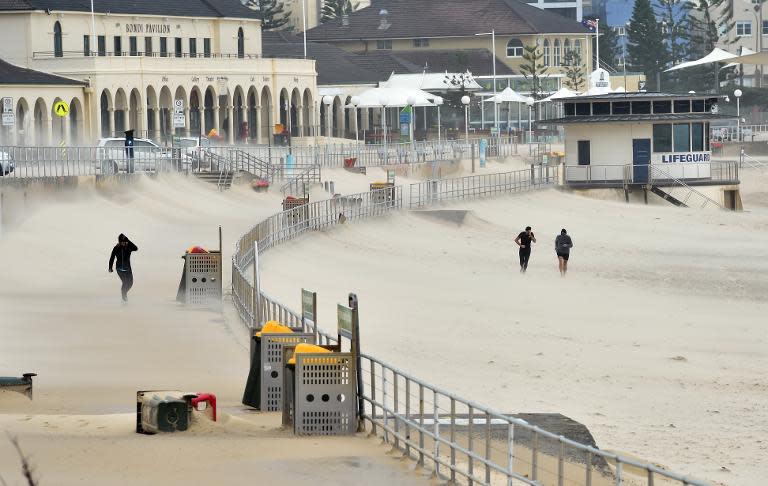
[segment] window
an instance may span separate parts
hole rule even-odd
[[[737,36],[744,37],[750,37],[752,34],[752,26],[751,21],[736,21],[736,30]]]
[[[651,114],[651,105],[650,101],[636,101],[632,103],[632,114]]]
[[[238,52],[238,58],[244,58],[245,54],[245,46],[244,33],[242,28],[240,28],[239,27],[237,36],[238,42],[237,46]]]
[[[378,40],[377,43],[377,49],[380,50],[391,50],[392,48],[392,41],[390,40]]]
[[[129,51],[131,56],[137,56],[138,54],[138,46],[137,37],[135,36],[130,36],[129,39]]]
[[[54,57],[63,57],[63,47],[62,30],[60,22],[56,21],[54,25]]]
[[[193,38],[189,38],[189,54],[191,58],[193,58],[197,57],[197,39]]]
[[[178,57],[182,57],[183,53],[182,38],[175,38],[175,56]]]
[[[672,152],[672,125],[668,124],[653,124],[653,152],[659,153],[660,152]]]
[[[113,40],[114,46],[114,55],[117,56],[121,56],[122,54],[122,38],[119,36],[115,36]]]
[[[91,55],[90,41],[90,36],[88,35],[84,35],[83,38],[83,52],[85,57],[87,57]]]
[[[413,40],[413,46],[416,47],[429,47],[429,39],[423,38],[418,38]]]
[[[674,103],[674,113],[688,113],[691,111],[690,106],[690,100],[675,100]]]
[[[690,125],[687,123],[683,123],[679,124],[674,124],[674,152],[686,152],[690,151]]]
[[[543,43],[543,62],[544,66],[549,66],[550,64],[550,44],[548,39],[545,39]]]
[[[561,62],[560,57],[561,52],[560,47],[560,43],[559,39],[555,39],[554,44],[554,66],[560,66]]]
[[[705,111],[705,104],[704,100],[692,100],[691,105],[691,111],[700,113]]]
[[[161,37],[160,40],[160,56],[163,57],[167,57],[168,55],[167,38],[165,37]]]
[[[211,39],[209,38],[203,38],[204,55],[207,59],[211,57]]]
[[[656,114],[667,114],[672,112],[672,105],[671,101],[666,100],[662,101],[653,101],[653,112]]]
[[[612,102],[612,115],[626,115],[630,114],[631,104],[627,101],[621,101],[617,102]]]
[[[691,123],[691,150],[695,152],[696,151],[704,151],[705,142],[704,139],[704,123]]]
[[[591,114],[590,107],[590,103],[586,103],[584,102],[582,103],[576,103],[576,115],[581,116],[588,116]]]
[[[101,35],[97,37],[97,43],[98,55],[101,56],[106,56],[106,40],[105,36]]]
[[[624,36],[626,35],[626,31],[624,26],[618,26],[613,28],[617,36]]]
[[[571,51],[571,44],[569,39],[565,39],[563,46],[563,53],[564,55]]]
[[[523,53],[523,45],[520,40],[515,38],[516,39],[510,39],[507,44],[507,57],[522,57]]]
[[[151,37],[145,37],[145,55],[148,56],[152,56],[154,55],[153,48],[153,38]]]
[[[592,104],[592,111],[593,115],[610,115],[611,109],[610,102],[596,102]]]
[[[564,112],[565,116],[574,116],[575,114],[575,103],[564,103]]]
[[[762,23],[762,35],[768,35],[768,21],[765,21],[765,19]]]
[[[581,40],[577,39],[575,40],[574,41],[574,50],[577,56],[581,58],[582,50]]]

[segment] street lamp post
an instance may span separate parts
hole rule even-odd
[[[465,110],[465,140],[468,145],[469,142],[468,137],[469,111],[470,97],[466,95],[461,98],[462,105],[463,103]]]
[[[529,110],[529,132],[528,139],[529,145],[531,142],[533,137],[532,126],[532,118],[533,108],[535,100],[531,97],[527,97],[526,100],[526,105],[528,106]]]
[[[414,96],[410,96],[406,99],[408,104],[410,113],[409,122],[409,134],[411,145],[413,145],[414,139],[415,112],[415,105],[417,101]]]
[[[490,32],[474,34],[477,36],[486,36],[490,35],[492,44],[492,62],[493,84],[493,94],[495,99],[497,92],[496,71],[495,38],[495,29]],[[498,116],[497,105],[498,104],[494,103],[494,126],[498,133]]]
[[[437,111],[438,133],[438,143],[442,142],[441,141],[441,127],[440,106],[444,103],[444,99],[439,96],[435,98],[434,102],[437,107]]]
[[[387,130],[386,117],[387,113],[386,111],[386,107],[388,103],[388,99],[385,97],[383,97],[379,100],[382,107],[382,116],[383,138],[384,164],[386,165],[388,161],[387,138]]]
[[[740,166],[743,158],[743,151],[742,136],[740,128],[741,123],[740,110],[740,98],[743,94],[741,89],[736,89],[734,92],[734,96],[736,97],[737,109],[737,139],[740,143]]]

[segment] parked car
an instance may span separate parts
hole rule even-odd
[[[16,165],[12,155],[4,151],[0,151],[0,176],[6,176],[15,170]]]
[[[99,140],[98,148],[99,165],[102,173],[111,173],[143,171],[153,171],[158,169],[159,165],[164,164],[170,165],[172,161],[172,153],[148,139],[135,138],[134,142],[132,159],[128,156],[124,138],[104,138]]]
[[[209,139],[205,137],[178,137],[177,146],[181,148],[184,165],[189,167],[193,170],[198,170],[201,168],[209,168],[210,158],[205,157],[209,151],[209,147],[211,147],[211,143]]]

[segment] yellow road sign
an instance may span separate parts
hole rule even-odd
[[[69,113],[69,107],[67,103],[63,101],[60,101],[54,104],[54,112],[57,116],[62,117],[66,117]]]

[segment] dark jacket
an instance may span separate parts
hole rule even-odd
[[[117,271],[132,272],[130,260],[131,253],[138,250],[137,246],[125,237],[126,245],[124,246],[119,244],[114,247],[111,254],[109,262],[109,270],[111,270],[116,259],[116,267]]]
[[[564,254],[569,254],[571,248],[574,246],[571,237],[568,235],[561,235],[563,234],[557,236],[555,242],[555,246],[556,252]]]

